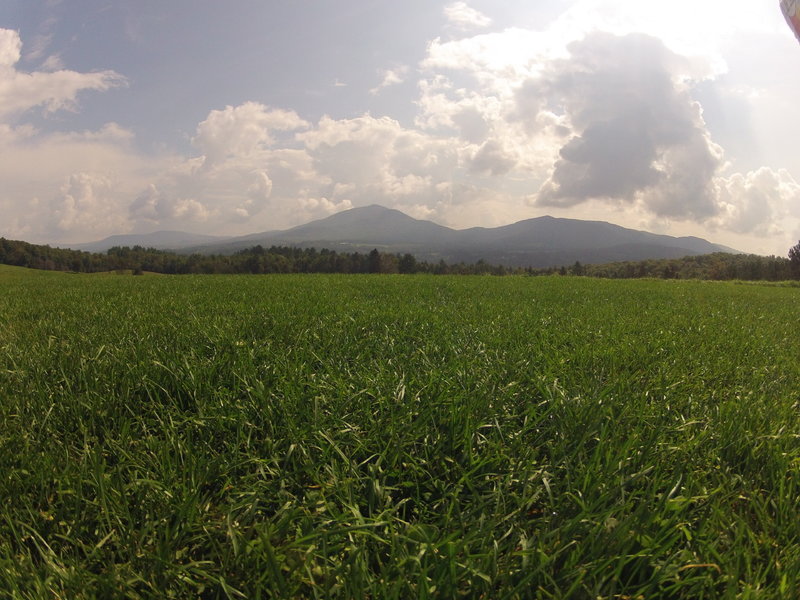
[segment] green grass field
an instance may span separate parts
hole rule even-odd
[[[0,597],[14,598],[715,598],[792,598],[800,588],[800,289],[723,283],[566,278],[391,276],[108,276],[44,273],[0,266]]]

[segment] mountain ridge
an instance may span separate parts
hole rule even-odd
[[[679,257],[717,252],[739,253],[733,249],[693,236],[675,237],[627,228],[607,222],[541,216],[493,228],[479,227],[457,230],[430,221],[414,218],[398,210],[373,204],[344,211],[284,230],[278,230],[233,237],[198,236],[214,239],[168,247],[144,243],[135,244],[184,253],[229,254],[255,246],[292,246],[348,252],[368,252],[375,248],[383,252],[412,254],[421,260],[453,263],[483,260],[492,264],[519,267],[557,267],[578,261],[584,264]],[[98,247],[112,240],[118,242],[121,236],[113,236],[90,244]],[[187,240],[195,234],[185,234]],[[155,240],[154,233],[147,239]]]
[[[98,241],[76,244],[60,244],[56,246],[67,248],[92,252],[103,252],[114,246],[139,246],[164,250],[172,250],[190,245],[219,242],[230,238],[223,236],[219,236],[204,234],[197,234],[174,230],[161,230],[144,234],[116,234]]]

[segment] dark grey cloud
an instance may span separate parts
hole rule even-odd
[[[541,77],[523,86],[518,95],[518,113],[521,117],[543,109],[562,115],[571,126],[571,134],[561,148],[551,176],[538,192],[537,203],[550,206],[574,206],[591,199],[607,199],[626,202],[642,201],[654,214],[678,218],[707,218],[715,213],[713,178],[721,164],[720,153],[709,137],[697,102],[692,99],[688,85],[681,80],[681,73],[688,70],[684,59],[667,49],[659,39],[640,34],[621,36],[604,33],[594,33],[569,46],[570,58],[553,62]]]

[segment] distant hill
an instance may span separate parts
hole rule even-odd
[[[372,205],[345,211],[283,231],[275,231],[184,247],[181,252],[217,253],[228,254],[259,244],[264,247],[283,245],[322,248],[345,252],[369,252],[372,248],[391,253],[411,253],[421,260],[471,263],[482,259],[488,263],[509,266],[551,267],[572,264],[577,261],[587,264],[667,258],[722,252],[736,253],[738,251],[695,237],[675,237],[634,230],[604,222],[554,218],[548,216],[525,220],[501,227],[456,230],[424,220],[415,219],[397,210]]]
[[[182,253],[229,254],[255,246],[289,246],[334,250],[338,252],[368,252],[374,248],[386,253],[410,253],[420,260],[431,262],[472,263],[482,260],[495,265],[542,268],[570,265],[577,261],[587,264],[671,258],[723,252],[734,253],[738,251],[695,237],[673,237],[625,228],[605,222],[555,218],[547,216],[525,220],[501,227],[457,230],[425,220],[415,219],[399,211],[375,205],[345,211],[286,230],[265,232],[236,237],[219,237],[172,231],[164,231],[141,235],[116,235],[97,242],[69,246],[74,249],[102,252],[113,246],[142,246]]]
[[[138,246],[163,250],[178,250],[185,247],[206,244],[220,243],[229,238],[221,236],[195,234],[178,231],[158,231],[153,233],[143,234],[132,234],[114,235],[98,241],[80,244],[62,245],[63,247],[90,252],[104,252],[113,247]]]

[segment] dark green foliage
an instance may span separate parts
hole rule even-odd
[[[400,273],[407,274],[413,273],[417,272],[417,262],[414,256],[408,253],[406,253],[400,258],[398,267]]]
[[[368,265],[367,269],[369,273],[381,273],[381,259],[380,254],[377,249],[373,249],[368,255],[367,264]]]
[[[681,279],[781,281],[792,278],[789,260],[781,257],[722,253],[714,253],[705,255],[689,256],[678,259],[664,259],[633,262],[612,263],[603,265],[587,265],[583,267],[584,274],[595,277],[616,278],[642,278]]]
[[[2,267],[0,276],[0,596],[15,598],[687,598],[791,598],[800,587],[800,460],[799,382],[798,288],[669,281],[616,281],[563,277],[456,278],[419,276],[125,277],[49,273]]]
[[[800,242],[791,248],[790,249],[788,254],[791,270],[795,278],[800,278]]]

